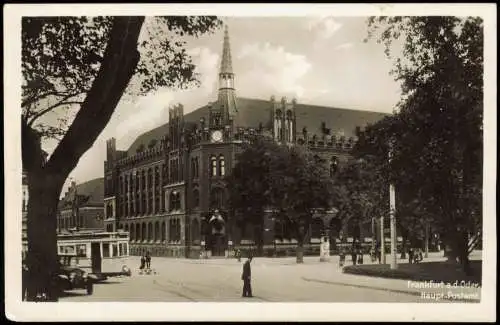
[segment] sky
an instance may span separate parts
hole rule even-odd
[[[277,98],[284,96],[302,103],[391,113],[400,96],[400,86],[390,74],[392,62],[385,57],[383,46],[374,40],[363,42],[367,35],[366,17],[309,16],[305,17],[228,17],[223,20],[228,25],[237,95],[241,97],[268,99],[273,95]],[[200,87],[182,91],[171,89],[159,89],[142,97],[123,99],[119,104],[109,123],[91,148],[84,154],[71,174],[61,194],[65,192],[71,180],[80,183],[103,176],[103,164],[106,152],[106,140],[112,137],[116,138],[118,150],[126,150],[139,135],[168,121],[168,106],[182,102],[185,114],[216,99],[217,84],[223,38],[223,28],[214,33],[196,38],[187,38],[187,50],[192,57],[201,81]],[[56,145],[55,141],[46,141],[43,148],[51,154]]]

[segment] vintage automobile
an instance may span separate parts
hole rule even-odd
[[[94,283],[98,280],[95,275],[89,274],[84,270],[80,268],[74,266],[70,266],[70,263],[59,263],[59,269],[55,278],[55,284],[57,289],[61,291],[65,291],[77,289],[85,289],[90,296],[93,292],[93,287]]]

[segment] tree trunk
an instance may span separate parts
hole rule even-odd
[[[303,226],[299,226],[298,233],[297,243],[296,254],[296,263],[301,264],[299,263],[303,263],[303,254],[304,256],[303,248],[305,233],[305,227]]]
[[[303,242],[298,241],[297,247],[296,250],[296,263],[300,264],[303,263],[303,254],[304,256],[303,247]]]
[[[32,301],[37,300],[37,296],[45,296],[46,301],[58,301],[57,292],[51,282],[58,268],[57,247],[57,220],[56,216],[59,197],[65,178],[57,175],[47,175],[43,173],[38,173],[28,172],[28,183],[30,199],[28,205],[27,231],[28,243],[27,268],[28,266],[27,300]]]
[[[26,120],[22,119],[22,154],[23,168],[27,171],[28,179],[29,196],[27,222],[28,248],[28,254],[26,263],[29,269],[27,280],[27,300],[35,300],[37,295],[44,295],[48,301],[57,301],[57,293],[51,284],[51,279],[57,267],[57,211],[59,198],[64,182],[70,173],[76,166],[80,158],[93,144],[100,133],[107,124],[132,76],[139,60],[139,54],[137,50],[137,41],[145,17],[115,17],[109,40],[100,69],[85,100],[64,137],[54,151],[49,161],[45,163],[41,149],[40,136],[28,125]]]

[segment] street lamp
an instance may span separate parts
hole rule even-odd
[[[390,269],[397,269],[397,252],[396,231],[396,218],[395,214],[396,212],[395,199],[396,201],[395,194],[395,188],[393,182],[389,179],[390,183],[389,187],[390,219],[391,245],[391,260]],[[393,141],[391,140],[389,144],[389,154],[388,152],[389,163],[391,163],[392,159]]]

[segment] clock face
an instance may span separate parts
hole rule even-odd
[[[218,130],[214,131],[213,130],[211,137],[213,142],[220,142],[222,139],[222,132]]]

